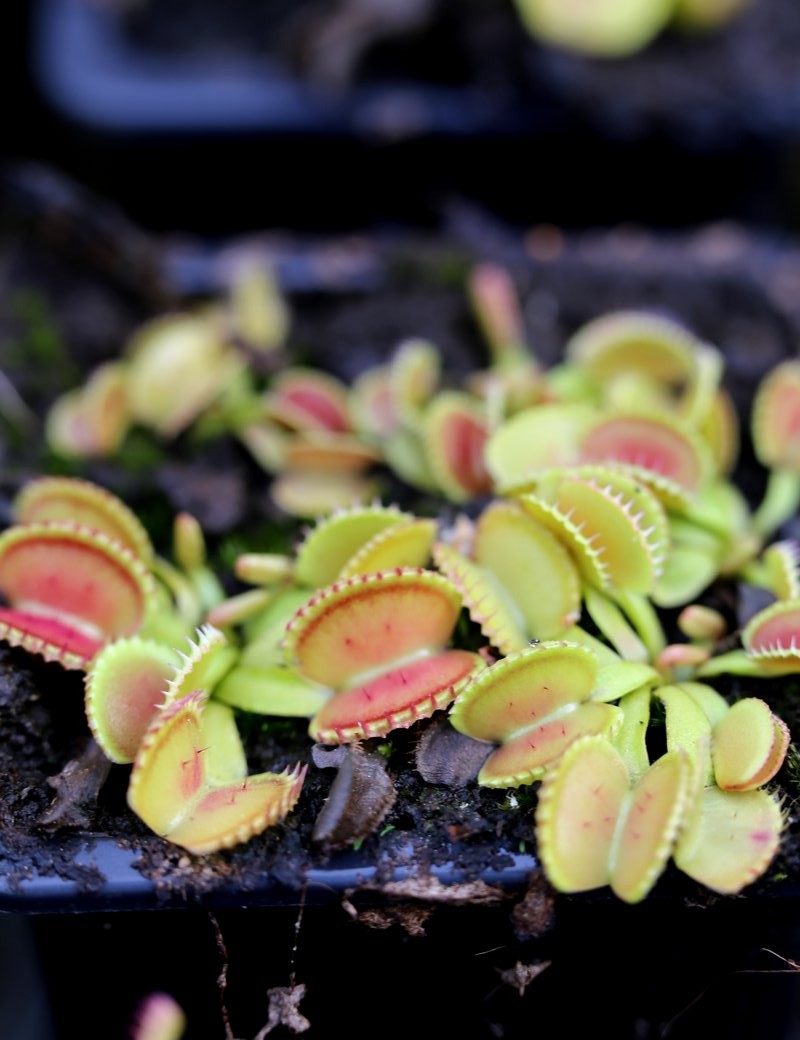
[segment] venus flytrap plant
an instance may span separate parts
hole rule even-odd
[[[717,892],[736,893],[763,873],[777,849],[783,822],[779,803],[761,788],[777,773],[788,745],[788,730],[763,701],[748,697],[731,706],[714,690],[699,682],[660,686],[655,692],[666,708],[667,752],[649,766],[645,736],[650,710],[651,693],[646,687],[624,696],[620,702],[623,718],[611,739],[602,735],[586,736],[572,743],[547,774],[540,789],[536,814],[537,839],[544,867],[552,883],[562,891],[582,891],[607,885],[624,901],[639,902],[654,885],[672,855],[678,868]]]
[[[478,783],[496,788],[540,783],[535,827],[545,870],[555,887],[571,892],[607,885],[628,902],[644,898],[669,860],[713,888],[734,891],[762,872],[774,854],[780,832],[775,799],[764,791],[783,762],[788,733],[764,702],[747,697],[732,707],[698,679],[728,671],[761,676],[800,671],[797,552],[786,542],[762,549],[777,513],[764,506],[757,521],[727,478],[739,444],[717,352],[671,320],[624,311],[589,324],[570,341],[563,364],[545,373],[526,346],[518,299],[507,271],[481,266],[470,279],[473,310],[489,348],[489,368],[444,387],[439,353],[426,341],[406,339],[388,362],[364,374],[353,387],[310,369],[249,370],[239,340],[270,355],[286,338],[255,279],[223,312],[215,308],[149,325],[124,360],[124,391],[150,383],[159,352],[181,372],[194,344],[221,385],[215,396],[204,373],[189,374],[188,400],[171,409],[154,395],[130,414],[161,437],[232,432],[269,473],[273,502],[290,515],[316,521],[290,553],[241,554],[235,577],[255,587],[227,598],[207,559],[203,532],[187,513],[175,519],[171,562],[156,553],[141,527],[80,484],[42,484],[19,497],[17,533],[0,536],[0,584],[13,606],[63,626],[66,617],[82,638],[99,626],[98,610],[71,615],[90,594],[63,586],[61,568],[76,571],[76,545],[54,552],[48,539],[64,528],[85,549],[108,598],[124,603],[132,619],[100,635],[85,653],[76,636],[64,659],[87,671],[86,712],[93,735],[113,762],[132,764],[129,804],[154,831],[198,854],[242,841],[282,818],[298,798],[305,773],[300,767],[249,778],[235,713],[308,718],[310,738],[320,743],[359,745],[450,707],[453,727],[487,745]],[[755,580],[781,600],[745,627],[741,652],[713,657],[723,633],[721,618],[695,602],[716,578]],[[451,524],[373,502],[373,465],[385,464],[406,484],[442,500],[481,508]],[[650,702],[667,716],[667,750],[651,764]],[[677,609],[682,642],[668,642],[659,609]],[[713,851],[720,836],[736,849],[727,859]],[[112,542],[126,564],[96,548]],[[476,626],[488,644],[475,653]],[[791,399],[779,381],[767,390]],[[777,441],[791,439],[788,418]]]
[[[127,798],[133,811],[155,832],[199,855],[244,841],[282,819],[295,804],[306,772],[299,765],[283,772],[247,776],[247,762],[232,709],[224,703],[208,699],[237,656],[221,632],[207,627],[199,631],[197,641],[190,643],[189,653],[171,653],[155,642],[138,639],[120,640],[108,646],[95,660],[86,680],[86,713],[97,742],[114,763],[133,763]]]
[[[98,530],[72,523],[56,521],[15,525],[0,535],[0,592],[8,605],[0,607],[0,638],[72,669],[84,669],[102,647],[114,639],[134,634],[144,626],[155,602],[154,582],[146,566],[122,545]]]
[[[471,679],[458,695],[450,711],[450,722],[460,733],[498,746],[489,753],[477,777],[478,784],[491,787],[515,787],[539,780],[572,742],[588,733],[612,733],[620,721],[620,709],[593,698],[598,674],[598,658],[591,649],[577,644],[552,641],[541,643],[505,657]]]
[[[472,311],[489,351],[490,363],[488,368],[475,374],[469,382],[470,391],[488,399],[496,394],[499,398],[498,406],[501,414],[511,414],[540,401],[545,391],[542,369],[527,343],[520,299],[510,273],[501,265],[486,261],[474,266],[469,273],[466,288]]]
[[[617,746],[603,734],[585,735],[570,745],[546,776],[539,790],[536,812],[536,832],[539,851],[546,874],[554,886],[563,892],[579,892],[608,886],[625,902],[636,903],[644,899],[660,876],[674,848],[688,800],[690,765],[684,751],[671,750],[650,765],[641,738],[649,712],[649,694],[632,693],[621,700],[622,713],[633,713],[620,727],[621,743]]]
[[[436,565],[458,588],[469,613],[491,644],[504,654],[522,650],[532,640],[558,638],[580,617],[581,585],[577,568],[566,549],[550,530],[535,521],[515,502],[496,501],[489,504],[475,522],[467,553],[445,538],[434,544],[433,554]],[[532,597],[529,590],[542,587],[549,589],[546,597]],[[467,520],[461,520],[462,533]]]
[[[154,718],[137,751],[128,791],[128,803],[135,813],[156,833],[195,854],[203,854],[246,841],[283,819],[294,806],[302,788],[306,769],[298,765],[278,773],[269,772],[241,777],[239,748],[235,749],[232,763],[217,761],[217,768],[224,778],[212,778],[209,773],[207,750],[221,742],[208,743],[209,733],[203,722],[207,696],[198,690],[168,704]]]
[[[434,519],[417,518],[394,507],[374,505],[341,510],[319,519],[297,546],[295,557],[252,556],[236,567],[240,577],[262,578],[275,589],[274,595],[265,602],[253,601],[255,609],[244,603],[243,595],[222,603],[210,613],[209,620],[243,624],[240,658],[215,695],[236,708],[266,714],[312,717],[319,711],[330,694],[325,687],[300,675],[296,669],[285,664],[280,648],[286,627],[292,616],[316,591],[333,582],[390,569],[426,566],[438,525]],[[244,607],[236,616],[236,607]]]
[[[340,744],[382,735],[429,716],[450,704],[461,686],[483,663],[479,655],[465,650],[448,648],[461,607],[459,591],[443,576],[420,568],[399,568],[393,571],[366,574],[325,587],[302,606],[287,626],[285,644],[286,662],[307,678],[328,688],[330,698],[312,720],[308,732],[319,743]]]
[[[205,852],[244,840],[280,819],[298,798],[304,773],[299,767],[283,774],[263,774],[251,780],[232,709],[221,702],[206,704],[208,694],[232,665],[237,652],[216,629],[202,628],[187,655],[143,634],[154,614],[162,617],[152,628],[163,631],[163,602],[158,602],[152,570],[157,559],[147,534],[129,509],[115,496],[86,481],[50,477],[29,484],[14,500],[15,526],[0,535],[0,583],[9,606],[2,608],[2,638],[70,668],[86,671],[86,718],[99,747],[113,763],[134,763],[130,789],[131,807],[154,829],[194,852]],[[216,599],[216,580],[206,566],[202,533],[194,523],[178,525],[177,556],[201,608],[210,582]],[[177,758],[192,745],[195,758]]]
[[[667,747],[680,747],[694,764],[691,797],[674,854],[675,864],[693,879],[722,894],[735,894],[762,874],[777,852],[784,821],[779,801],[762,788],[778,771],[788,747],[789,731],[764,702],[755,698],[744,698],[731,706],[707,685],[695,682],[663,687],[658,694],[666,708]]]

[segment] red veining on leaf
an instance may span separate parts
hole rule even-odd
[[[442,648],[449,640],[460,610],[460,598],[454,587],[442,576],[418,568],[398,568],[335,583],[320,592],[295,614],[287,626],[285,643],[289,664],[296,664],[302,673],[318,682],[334,687],[356,680],[360,674],[389,666],[395,661],[425,649]]]
[[[359,686],[335,694],[312,721],[309,731],[313,739],[323,743],[338,743],[376,736],[398,728],[406,728],[418,719],[427,717],[451,703],[458,687],[480,664],[480,659],[470,652],[462,650],[449,650],[395,667]]]
[[[72,619],[78,627],[92,625],[106,638],[132,634],[142,625],[153,589],[152,579],[142,564],[129,553],[103,535],[89,529],[54,523],[17,526],[9,529],[0,537],[0,591],[11,604],[23,611],[56,616],[66,621]]]

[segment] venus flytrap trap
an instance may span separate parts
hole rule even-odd
[[[581,575],[581,595],[584,606],[594,622],[626,658],[644,661],[662,648],[663,639],[646,596],[652,593],[668,554],[669,535],[666,515],[657,498],[646,487],[625,473],[603,466],[579,466],[543,475],[536,485],[536,492],[519,495],[519,503],[535,520],[550,529],[568,550]],[[622,617],[621,608],[635,620],[633,630]]]
[[[293,808],[302,788],[305,770],[298,765],[283,772],[248,776],[246,756],[231,707],[208,698],[232,664],[236,654],[221,632],[207,627],[199,631],[197,641],[190,644],[189,653],[170,654],[159,644],[138,639],[121,640],[109,645],[97,658],[86,679],[86,714],[97,742],[112,762],[133,764],[128,790],[129,807],[155,832],[194,853],[202,854],[245,841],[282,819]]]
[[[328,688],[330,697],[311,721],[308,733],[320,743],[340,744],[382,735],[407,726],[449,705],[462,684],[484,664],[478,655],[467,650],[447,649],[461,609],[461,598],[455,586],[440,574],[419,568],[399,568],[337,582],[321,590],[301,608],[287,626],[285,645],[286,661],[306,677]]]
[[[580,617],[580,582],[577,568],[566,549],[547,528],[537,523],[515,502],[496,501],[487,506],[475,522],[468,552],[462,552],[453,542],[443,539],[433,546],[435,564],[458,588],[471,617],[492,645],[504,655],[521,650],[532,640],[557,638]],[[538,587],[548,587],[548,597],[530,597],[529,590]]]
[[[96,658],[87,672],[85,700],[87,719],[97,742],[112,761],[120,763],[132,762],[148,728],[161,708],[198,688],[210,693],[233,665],[238,653],[221,632],[208,625],[198,630],[196,640],[187,640],[187,651],[169,648],[164,644],[138,637],[117,640],[106,647]]]
[[[155,594],[153,578],[144,564],[117,541],[98,530],[64,520],[15,525],[0,535],[0,592],[8,605],[0,608],[0,638],[69,668],[84,669],[106,643],[141,630],[153,608]]]
[[[310,718],[320,711],[331,692],[322,684],[303,675],[283,658],[282,643],[287,624],[319,589],[338,581],[397,568],[422,568],[428,563],[438,524],[434,519],[419,518],[395,508],[375,504],[338,511],[318,520],[301,539],[293,557],[253,554],[237,561],[236,570],[241,579],[262,582],[274,591],[264,600],[244,600],[248,592],[220,604],[207,616],[211,622],[238,626],[241,651],[237,662],[215,692],[216,698],[239,709],[269,715]]]
[[[453,391],[441,391],[429,405],[424,415],[423,444],[436,486],[443,496],[453,502],[460,503],[489,495],[493,483],[484,463],[484,450],[489,431],[489,418],[485,406],[470,395]]]
[[[295,805],[302,788],[307,768],[297,765],[280,773],[269,772],[242,776],[240,747],[235,746],[230,761],[218,754],[212,773],[208,764],[210,747],[226,747],[230,729],[220,741],[213,723],[210,732],[204,714],[208,696],[198,690],[168,704],[154,718],[138,749],[128,790],[128,803],[135,813],[156,833],[196,854],[203,854],[243,842],[283,819]]]
[[[66,458],[100,458],[115,454],[120,450],[131,424],[128,413],[124,363],[113,361],[99,366],[82,385],[62,395],[49,409],[43,433],[48,444],[57,455]]]
[[[755,677],[765,677],[794,674],[800,671],[800,599],[789,599],[776,601],[753,616],[741,632],[742,648],[712,657],[700,670],[699,674],[706,677],[728,674]]]
[[[731,706],[715,691],[700,682],[664,687],[658,694],[666,708],[667,747],[679,747],[693,763],[693,778],[690,801],[673,857],[678,868],[703,885],[723,894],[735,894],[762,874],[776,854],[785,822],[779,801],[763,788],[781,767],[788,745],[788,730],[763,701],[745,697]]]
[[[536,812],[536,832],[539,851],[546,874],[557,889],[564,892],[581,892],[610,885],[615,895],[629,903],[639,902],[649,893],[667,863],[679,832],[688,797],[689,762],[682,751],[669,751],[650,765],[643,755],[637,732],[642,731],[642,705],[648,702],[633,694],[636,725],[620,727],[623,734],[634,731],[633,754],[627,756],[624,741],[620,748],[602,734],[587,735],[572,743],[544,780],[539,791]],[[623,699],[623,713],[628,709]]]
[[[557,759],[573,741],[588,733],[611,733],[619,723],[619,708],[591,699],[598,673],[598,661],[593,651],[580,645],[554,641],[541,643],[506,657],[471,679],[458,696],[450,712],[450,722],[460,733],[500,746],[490,752],[477,777],[478,784],[491,787],[517,787],[541,779],[548,765]]]

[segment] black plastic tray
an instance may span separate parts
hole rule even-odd
[[[22,877],[16,873],[14,864],[0,859],[0,912],[21,912],[26,914],[171,909],[187,906],[186,892],[170,894],[139,872],[134,865],[140,853],[108,838],[87,837],[61,840],[60,851],[69,851],[81,875],[73,879],[28,869]],[[478,878],[468,878],[451,863],[419,870],[414,868],[412,856],[408,865],[389,866],[386,861],[369,861],[355,853],[342,853],[332,857],[324,867],[311,868],[290,883],[266,872],[257,885],[244,892],[235,886],[217,885],[210,894],[190,893],[188,905],[208,907],[276,907],[303,904],[322,905],[339,902],[345,893],[371,889],[392,891],[392,885],[422,878],[447,886],[472,885],[479,882],[509,893],[520,890],[537,865],[532,855],[511,854],[512,865],[499,871],[487,870]]]
[[[100,5],[76,0],[36,0],[32,53],[35,78],[51,104],[70,119],[89,128],[121,134],[196,134],[233,133],[342,135],[386,141],[430,135],[455,137],[530,132],[552,121],[553,113],[542,106],[508,104],[475,85],[455,86],[406,82],[367,83],[342,91],[328,91],[306,83],[276,66],[270,59],[241,56],[225,62],[209,62],[191,55],[153,53],[125,38],[117,15]]]

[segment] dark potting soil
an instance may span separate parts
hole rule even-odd
[[[276,770],[300,761],[310,766],[296,811],[277,827],[233,850],[196,858],[152,834],[125,806],[128,767],[114,766],[101,784],[88,745],[81,676],[0,645],[0,864],[7,893],[24,910],[25,884],[38,875],[74,883],[88,907],[109,880],[92,859],[75,853],[96,838],[130,851],[134,870],[162,905],[257,901],[268,880],[298,897],[309,871],[333,870],[345,858],[352,877],[364,870],[371,880],[352,898],[385,896],[424,905],[446,901],[479,904],[505,901],[518,935],[544,934],[552,923],[552,897],[529,859],[530,879],[518,878],[509,896],[491,882],[511,871],[520,855],[535,857],[533,826],[534,787],[510,792],[481,789],[430,755],[442,716],[367,743],[348,768],[386,770],[395,794],[386,796],[387,813],[374,825],[367,781],[353,797],[342,796],[333,849],[314,837],[337,770],[310,746],[304,721],[241,717],[251,771]],[[149,522],[158,550],[169,552],[165,534],[174,511],[189,506],[206,528],[213,558],[230,560],[231,548],[285,546],[298,534],[297,524],[277,515],[267,496],[267,479],[235,445],[224,440],[202,447],[182,438],[164,455],[142,441],[124,459],[66,467],[49,456],[41,440],[41,419],[48,403],[103,357],[112,357],[144,316],[155,309],[149,288],[139,294],[113,277],[113,267],[90,256],[68,257],[40,226],[36,234],[7,233],[0,246],[2,371],[35,417],[3,425],[1,495],[6,519],[13,493],[30,475],[55,467],[94,479],[120,493]],[[504,234],[484,239],[484,252],[511,264],[523,299],[530,342],[546,364],[556,360],[566,336],[589,318],[613,308],[646,307],[677,316],[724,352],[728,362],[726,381],[739,407],[747,408],[759,373],[796,350],[800,257],[793,249],[751,238],[734,228],[716,228],[693,236],[657,237],[633,231],[565,237],[553,228],[539,228],[523,238]],[[293,359],[322,366],[346,378],[389,354],[404,337],[423,336],[440,346],[451,378],[486,360],[464,297],[463,276],[477,252],[462,229],[461,239],[443,244],[430,236],[411,235],[341,244],[340,251],[356,250],[373,272],[373,289],[303,292],[291,296],[294,319],[289,349]],[[780,881],[800,879],[800,823],[792,807],[798,795],[798,757],[793,750],[775,784],[784,796],[789,819],[781,853],[766,876],[744,892],[747,898],[780,891]],[[709,906],[721,900],[675,871],[667,871],[650,899]],[[783,680],[757,686],[796,733],[800,731],[796,681]],[[738,480],[756,497],[763,483],[745,443]],[[736,622],[737,590],[719,584],[707,596]],[[597,896],[559,898],[562,905],[593,906]],[[288,242],[265,239],[279,259]],[[442,509],[442,502],[416,502],[422,512]],[[387,479],[387,498],[398,498],[403,491]],[[421,776],[418,749],[424,749],[423,769],[439,783]],[[458,883],[444,889],[438,879],[444,873]],[[88,322],[85,301],[95,300]]]

